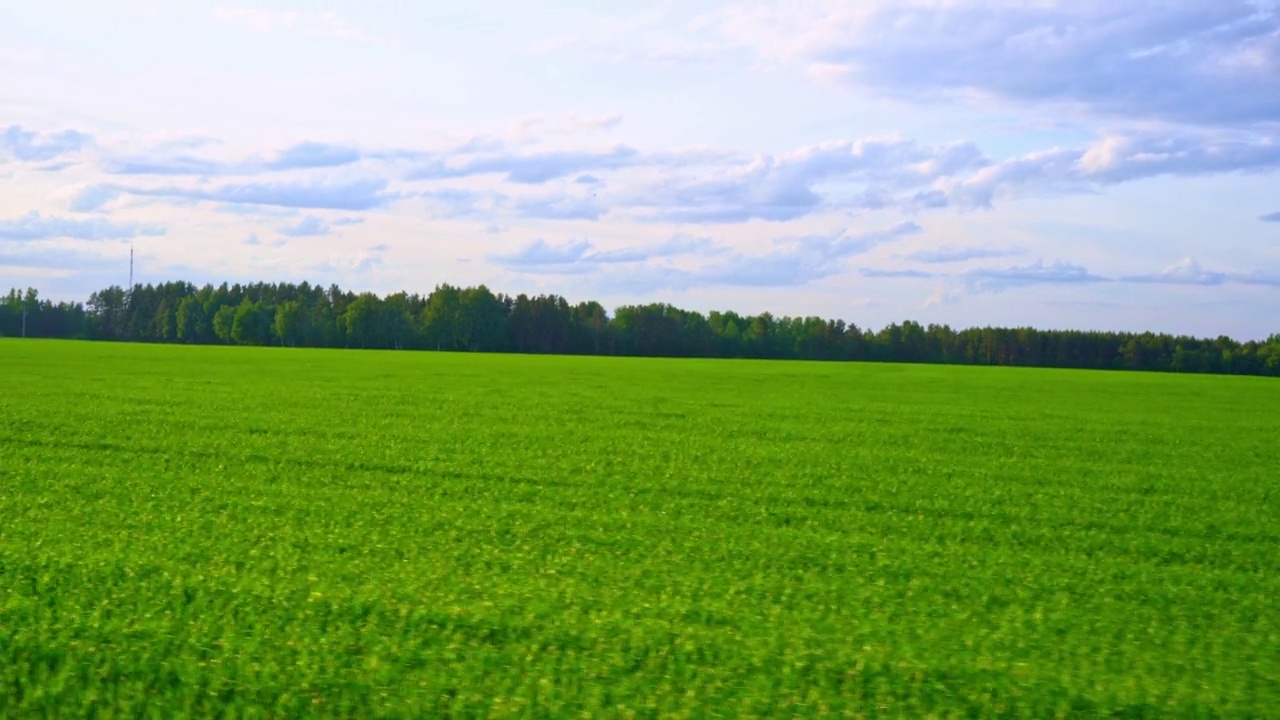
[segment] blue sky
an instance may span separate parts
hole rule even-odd
[[[81,299],[94,289],[127,281],[129,244],[136,245],[139,281],[306,280],[361,290],[427,292],[441,282],[620,303],[666,301],[688,308],[837,316],[871,328],[897,321],[1156,331],[1261,338],[1280,330],[1280,15],[1273,0],[1194,2],[689,2],[641,7],[630,3],[166,3],[44,2],[0,10],[0,286],[38,286],[48,297]]]

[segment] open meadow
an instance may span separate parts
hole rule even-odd
[[[1264,378],[884,364],[641,359],[144,345],[0,339],[0,716],[345,716],[349,717],[520,716],[1264,717],[1280,709],[1280,381]]]

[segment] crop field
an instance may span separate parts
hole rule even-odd
[[[0,716],[227,717],[1275,717],[1280,707],[1280,383],[1275,379],[909,365],[673,360],[164,346],[0,339]]]

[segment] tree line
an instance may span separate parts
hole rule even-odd
[[[873,331],[842,320],[714,311],[705,315],[661,303],[622,306],[610,314],[598,301],[571,303],[557,295],[497,295],[484,286],[461,288],[443,284],[426,296],[401,292],[384,296],[304,283],[194,285],[183,281],[123,288],[116,285],[93,293],[85,303],[42,300],[36,290],[12,290],[0,301],[0,335],[147,342],[606,355],[878,361],[1218,373],[1280,376],[1280,333],[1265,341],[1238,342],[1230,338],[1202,339],[1167,334],[1047,330],[987,327],[956,330],[948,326],[907,321]]]

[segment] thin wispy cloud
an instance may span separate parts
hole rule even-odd
[[[534,240],[513,253],[492,255],[489,259],[496,264],[513,269],[532,269],[542,272],[561,270],[565,272],[580,272],[584,270],[580,265],[606,265],[630,263],[642,263],[650,260],[688,255],[705,255],[712,256],[727,253],[729,248],[710,239],[678,235],[660,243],[601,250],[592,242],[585,240],[572,240],[557,244],[551,244],[542,239]]]
[[[939,248],[921,250],[901,256],[905,259],[918,263],[934,264],[957,263],[980,259],[1000,258],[1020,255],[1025,252],[1018,248],[980,247],[941,247]]]
[[[278,231],[282,235],[289,237],[305,237],[324,236],[330,234],[331,230],[330,225],[317,216],[309,215],[304,217],[294,224],[280,227]]]
[[[195,186],[128,187],[116,186],[116,191],[134,195],[205,201],[229,204],[258,205],[305,209],[363,210],[382,207],[398,198],[395,194],[386,192],[388,181],[380,179],[335,182],[264,182],[230,183],[211,187]]]
[[[308,141],[291,146],[267,158],[255,158],[229,161],[193,155],[185,152],[173,153],[166,149],[160,149],[148,154],[106,158],[102,166],[106,172],[119,175],[200,176],[236,176],[289,171],[340,167],[360,162],[362,153],[355,147]]]
[[[83,240],[113,240],[126,239],[142,236],[164,235],[167,228],[158,224],[130,222],[117,222],[100,218],[72,218],[42,215],[39,211],[32,211],[24,215],[14,218],[0,219],[0,240],[27,241],[60,238]]]
[[[921,232],[922,228],[912,222],[905,222],[889,228],[851,233],[843,230],[829,234],[779,239],[773,251],[760,254],[740,253],[724,243],[705,238],[676,236],[661,244],[601,251],[585,239],[554,245],[538,239],[512,254],[492,256],[489,261],[513,270],[543,274],[577,275],[591,273],[602,283],[631,290],[686,289],[700,287],[799,287],[841,272],[845,260],[877,247]],[[691,256],[694,260],[677,267],[666,262],[655,264],[649,261],[670,259]]]

